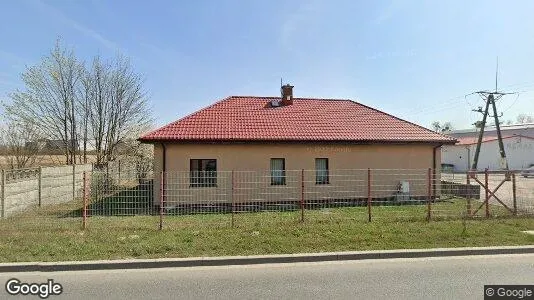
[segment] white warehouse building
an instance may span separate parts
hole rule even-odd
[[[503,142],[509,169],[514,170],[520,170],[534,165],[534,137],[522,135],[502,133]],[[458,143],[454,145],[444,145],[442,148],[442,165],[444,169],[448,168],[457,171],[466,171],[470,169],[475,155],[478,137],[470,136],[456,137]],[[501,162],[501,157],[499,151],[499,142],[496,136],[484,136],[481,146],[477,167],[478,170],[483,170],[487,168],[490,170],[497,170],[502,169]]]

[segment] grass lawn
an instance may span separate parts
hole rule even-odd
[[[422,205],[373,207],[373,222],[367,223],[367,209],[363,207],[332,208],[306,211],[304,224],[300,222],[300,211],[247,213],[234,215],[235,227],[231,226],[232,214],[202,214],[165,217],[163,230],[158,230],[159,218],[155,216],[130,216],[124,217],[94,216],[89,218],[87,230],[81,230],[81,218],[64,217],[65,212],[55,214],[50,210],[40,214],[33,212],[18,217],[0,221],[0,262],[85,260],[102,259],[182,257],[295,253],[333,251],[477,246],[520,245],[534,244],[534,236],[522,233],[523,230],[534,230],[534,218],[498,218],[465,220],[459,217],[465,210],[465,201],[456,200],[433,205],[433,221],[425,222],[426,206]],[[505,214],[501,208],[491,206],[492,215]],[[485,213],[483,208],[478,215]]]

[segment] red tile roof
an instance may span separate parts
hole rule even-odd
[[[478,141],[478,137],[459,137],[461,138],[457,138],[458,142],[456,145],[470,145],[477,144]],[[533,137],[526,136],[522,135],[513,134],[509,134],[507,135],[506,134],[502,135],[502,138],[505,139],[516,137],[521,137],[530,139],[534,139]],[[498,140],[497,136],[493,135],[491,136],[487,136],[483,137],[482,141],[483,143]]]
[[[295,98],[292,105],[277,107],[270,107],[271,100],[280,98],[266,97],[231,96],[183,118],[142,136],[139,140],[145,142],[184,141],[310,141],[379,142],[429,142],[449,144],[455,144],[455,139],[432,131],[353,101],[349,100]]]

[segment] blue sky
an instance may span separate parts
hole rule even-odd
[[[499,57],[499,85],[503,90],[521,92],[518,96],[508,96],[498,104],[506,119],[513,119],[520,113],[534,114],[534,75],[534,1],[377,1],[277,0],[269,1],[249,0],[148,1],[104,0],[70,1],[48,0],[2,1],[0,8],[0,99],[8,101],[6,94],[21,87],[20,73],[28,66],[35,64],[51,50],[58,36],[82,58],[89,60],[96,54],[110,58],[119,52],[129,56],[136,70],[144,76],[157,126],[165,124],[230,95],[278,96],[280,77],[295,86],[295,97],[349,98],[428,127],[433,120],[452,121],[456,128],[468,127],[479,118],[471,109],[483,104],[479,98],[463,96],[476,90],[495,89],[495,60]]]

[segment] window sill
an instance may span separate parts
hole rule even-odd
[[[190,183],[189,188],[211,188],[215,187],[216,188],[218,187],[217,184],[211,184],[207,185],[201,184],[191,184]]]

